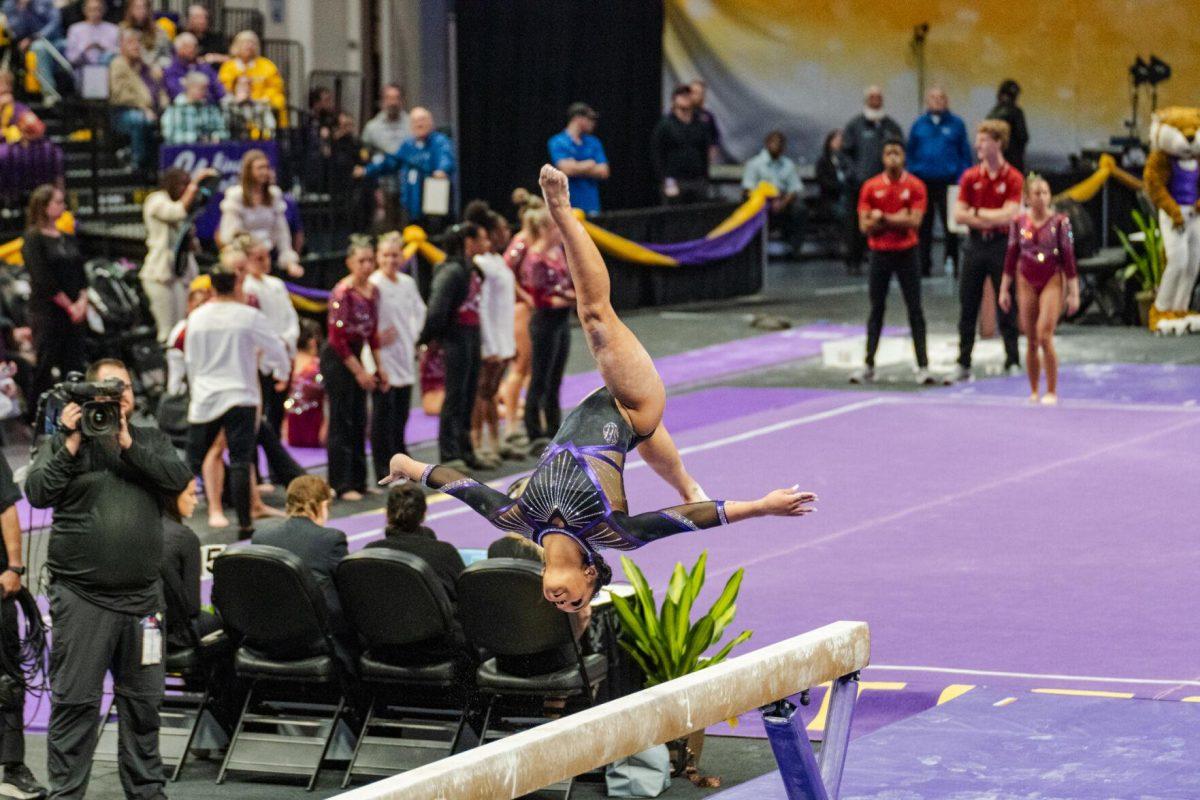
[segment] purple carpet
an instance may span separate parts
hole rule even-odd
[[[1081,400],[1120,403],[1147,403],[1169,405],[1194,406],[1200,404],[1200,366],[1169,364],[1073,364],[1060,367],[1059,392],[1063,402]],[[1009,396],[1023,398],[1028,395],[1028,383],[1024,375],[981,381],[962,387],[957,386],[943,391],[954,396]]]
[[[1200,708],[1197,704],[1051,696],[978,689],[948,703],[858,739],[849,747],[841,794],[843,800],[943,800],[947,798],[1020,798],[1024,800],[1107,800],[1114,798],[1189,800],[1200,797]],[[777,771],[714,795],[722,800],[785,800],[786,794]]]

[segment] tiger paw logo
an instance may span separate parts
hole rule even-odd
[[[619,430],[617,424],[610,421],[604,425],[602,434],[605,442],[610,445],[614,445],[618,442]]]

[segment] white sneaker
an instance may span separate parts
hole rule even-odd
[[[851,374],[849,381],[852,384],[859,385],[871,383],[875,383],[875,372],[873,367],[866,367]]]
[[[946,384],[961,383],[969,383],[973,381],[973,375],[970,368],[958,365],[950,377],[946,379]]]
[[[1040,400],[1041,405],[1054,406],[1058,404],[1058,399],[1056,394],[1051,393],[1047,393]]]
[[[918,385],[933,385],[938,382],[932,374],[927,368],[918,368],[915,374],[915,380]]]

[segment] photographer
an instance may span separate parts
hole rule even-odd
[[[182,226],[189,223],[189,215],[197,199],[202,204],[208,198],[200,192],[204,182],[217,176],[214,169],[201,170],[192,180],[183,169],[173,167],[163,171],[160,180],[160,189],[148,195],[143,206],[143,218],[147,232],[147,256],[139,273],[157,328],[159,341],[164,341],[174,326],[186,316],[187,288],[198,273],[194,252],[195,238],[190,236],[182,253],[175,252]]]
[[[3,649],[6,668],[15,665],[20,657],[20,632],[16,596],[22,589],[22,580],[25,573],[19,519],[16,504],[21,498],[20,491],[14,482],[7,459],[0,453],[0,531],[3,537],[3,547],[0,551],[0,591],[4,600],[0,603],[0,645]],[[31,800],[45,796],[45,789],[40,786],[24,762],[24,693],[20,692],[15,706],[0,710],[0,761],[4,766],[3,779],[0,783],[0,796]]]
[[[69,399],[58,418],[58,432],[39,442],[26,482],[27,497],[34,507],[54,509],[46,562],[52,579],[48,591],[54,633],[50,659],[51,713],[47,743],[51,796],[82,798],[86,792],[97,735],[105,672],[111,672],[119,718],[119,774],[127,797],[147,799],[163,796],[164,777],[159,751],[159,713],[164,683],[160,571],[163,541],[160,496],[180,493],[193,477],[161,430],[129,424],[134,401],[128,370],[116,359],[102,359],[89,367],[86,384],[59,384],[58,400]],[[87,402],[90,393],[99,399]]]

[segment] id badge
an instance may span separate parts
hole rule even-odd
[[[144,618],[140,621],[141,631],[141,665],[146,666],[162,664],[163,652],[162,621],[162,615],[157,613]]]

